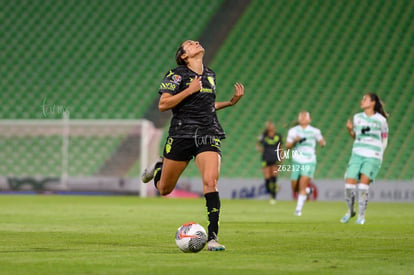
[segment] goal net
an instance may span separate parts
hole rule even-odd
[[[159,156],[159,143],[162,136],[162,130],[155,128],[152,122],[143,119],[137,120],[71,120],[68,113],[64,113],[63,119],[25,120],[0,120],[0,191],[4,190],[13,191],[29,191],[43,192],[47,191],[58,192],[104,192],[138,194],[143,197],[153,194],[153,188],[147,189],[140,179],[140,173]]]

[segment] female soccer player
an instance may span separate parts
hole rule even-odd
[[[295,214],[297,216],[301,216],[303,207],[307,197],[306,189],[309,185],[315,171],[317,161],[315,152],[316,142],[318,142],[320,146],[324,147],[326,143],[319,129],[310,125],[311,119],[309,112],[305,111],[299,112],[298,120],[299,124],[288,131],[286,149],[292,149],[292,155],[291,178],[292,192],[299,192]]]
[[[282,149],[282,138],[280,134],[276,132],[275,126],[272,122],[268,121],[266,124],[266,128],[262,135],[258,138],[257,147],[258,151],[262,152],[262,164],[264,177],[265,181],[265,185],[267,190],[270,194],[270,204],[276,204],[277,189],[278,191],[277,181],[277,177],[278,173],[277,164],[281,163],[281,158],[279,154]]]
[[[191,159],[195,156],[195,162],[201,174],[203,185],[203,192],[205,197],[208,217],[208,237],[207,250],[212,251],[225,250],[225,247],[217,242],[220,207],[220,202],[217,184],[220,170],[221,154],[221,139],[225,138],[225,134],[216,116],[216,111],[236,104],[244,94],[244,86],[238,82],[234,86],[234,94],[230,101],[222,102],[216,102],[216,80],[215,73],[209,68],[203,65],[204,47],[197,41],[187,40],[182,43],[176,53],[176,60],[178,67],[169,71],[164,78],[159,89],[160,98],[158,107],[161,112],[172,110],[172,117],[169,130],[169,134],[164,149],[163,156],[151,167],[145,170],[142,176],[142,181],[147,182],[154,178],[154,184],[161,195],[166,195],[172,192],[179,178]]]
[[[341,223],[348,223],[350,219],[356,215],[354,208],[354,203],[357,191],[358,193],[358,217],[355,224],[365,224],[365,213],[367,205],[369,184],[373,182],[379,171],[382,161],[383,154],[386,148],[388,139],[388,125],[386,119],[388,116],[379,97],[374,93],[366,93],[359,104],[363,112],[354,115],[353,122],[347,121],[346,126],[351,137],[354,140],[351,157],[349,161],[345,175],[345,200],[349,211],[340,219]]]

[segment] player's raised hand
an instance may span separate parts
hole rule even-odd
[[[346,126],[349,132],[351,132],[353,129],[353,124],[351,120],[349,118],[346,123]]]
[[[302,141],[302,137],[298,136],[296,136],[296,138],[294,140],[295,143],[300,143]]]
[[[190,94],[196,93],[202,89],[202,83],[201,78],[200,76],[196,76],[191,82],[189,85],[188,89],[190,90]]]
[[[244,88],[243,84],[237,82],[237,83],[234,84],[234,94],[231,100],[230,101],[232,105],[235,105],[240,99],[244,94]]]

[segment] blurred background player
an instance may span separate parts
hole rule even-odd
[[[349,211],[339,220],[343,223],[348,223],[350,219],[356,215],[354,205],[356,194],[358,192],[358,217],[355,223],[360,224],[365,224],[365,213],[368,201],[368,191],[370,183],[373,182],[380,169],[384,152],[387,146],[388,138],[388,129],[387,118],[388,116],[378,95],[371,93],[366,93],[359,104],[363,112],[355,114],[352,121],[348,120],[346,126],[351,137],[354,140],[351,157],[349,161],[345,175],[346,182],[345,185],[345,200]]]
[[[259,138],[256,146],[258,151],[262,153],[262,162],[263,172],[265,183],[266,188],[270,195],[270,203],[275,205],[277,194],[278,189],[277,180],[278,172],[277,165],[281,163],[281,158],[279,154],[282,149],[282,136],[278,133],[277,133],[274,125],[271,121],[267,121],[264,132]]]
[[[176,62],[178,66],[167,73],[161,83],[159,92],[160,96],[158,108],[161,112],[171,110],[173,115],[170,124],[169,133],[164,149],[163,158],[158,159],[152,166],[144,170],[141,180],[145,183],[154,178],[154,184],[161,195],[167,195],[173,191],[181,174],[193,157],[201,175],[203,184],[203,193],[205,197],[208,217],[208,235],[207,250],[214,251],[222,250],[226,248],[217,242],[217,236],[219,227],[220,201],[217,184],[219,176],[221,159],[221,139],[225,138],[225,134],[217,118],[216,111],[236,104],[244,94],[244,86],[238,82],[234,86],[234,94],[230,101],[222,102],[216,102],[216,82],[215,73],[203,64],[204,49],[198,41],[187,40],[182,43],[176,53]]]
[[[303,206],[307,198],[306,188],[310,187],[310,180],[313,178],[317,162],[315,151],[316,143],[323,147],[327,144],[326,143],[319,129],[310,125],[311,119],[309,112],[305,111],[299,112],[298,121],[299,125],[289,129],[286,142],[286,149],[292,149],[291,183],[293,192],[299,192],[297,199],[297,205],[295,215],[300,216],[302,215]]]

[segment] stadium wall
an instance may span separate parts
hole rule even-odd
[[[0,195],[2,192],[7,193],[14,192],[18,193],[31,192],[29,193],[47,194],[54,193],[58,194],[65,193],[72,193],[72,192],[88,194],[111,194],[140,195],[140,186],[138,178],[126,178],[111,176],[72,177],[68,177],[65,183],[63,185],[60,177],[45,177],[27,176],[25,177],[0,177]]]
[[[34,177],[16,177],[12,178],[0,177],[0,192],[34,192],[38,193],[61,192],[73,192],[96,193],[101,194],[106,193],[117,194],[140,195],[140,189],[139,179],[135,178],[105,177],[69,177],[66,186],[62,186],[61,182],[59,178]],[[258,199],[262,200],[270,198],[261,179],[236,179],[224,178],[220,180],[220,196],[224,199]],[[370,187],[370,201],[385,202],[414,202],[414,185],[412,181],[388,180],[378,180]],[[310,198],[311,200],[326,201],[343,201],[344,183],[342,180],[319,180],[313,183],[314,187],[314,191]],[[202,195],[202,185],[199,178],[188,178],[180,180],[172,196],[196,197]],[[293,198],[289,179],[281,179],[279,182],[278,200],[292,200]],[[157,195],[151,182],[146,185],[148,188],[148,195],[151,196]]]
[[[238,179],[222,178],[219,183],[220,197],[228,199],[267,199],[270,197],[266,192],[265,186],[262,179]],[[390,180],[379,180],[370,186],[370,201],[393,202],[414,202],[414,185],[412,181]],[[315,191],[311,196],[311,200],[328,201],[344,201],[344,180],[328,180],[327,179],[314,181]],[[202,189],[200,179],[196,178],[182,179],[176,187],[189,191],[201,193]],[[290,179],[281,179],[277,181],[279,182],[278,200],[293,200]]]

